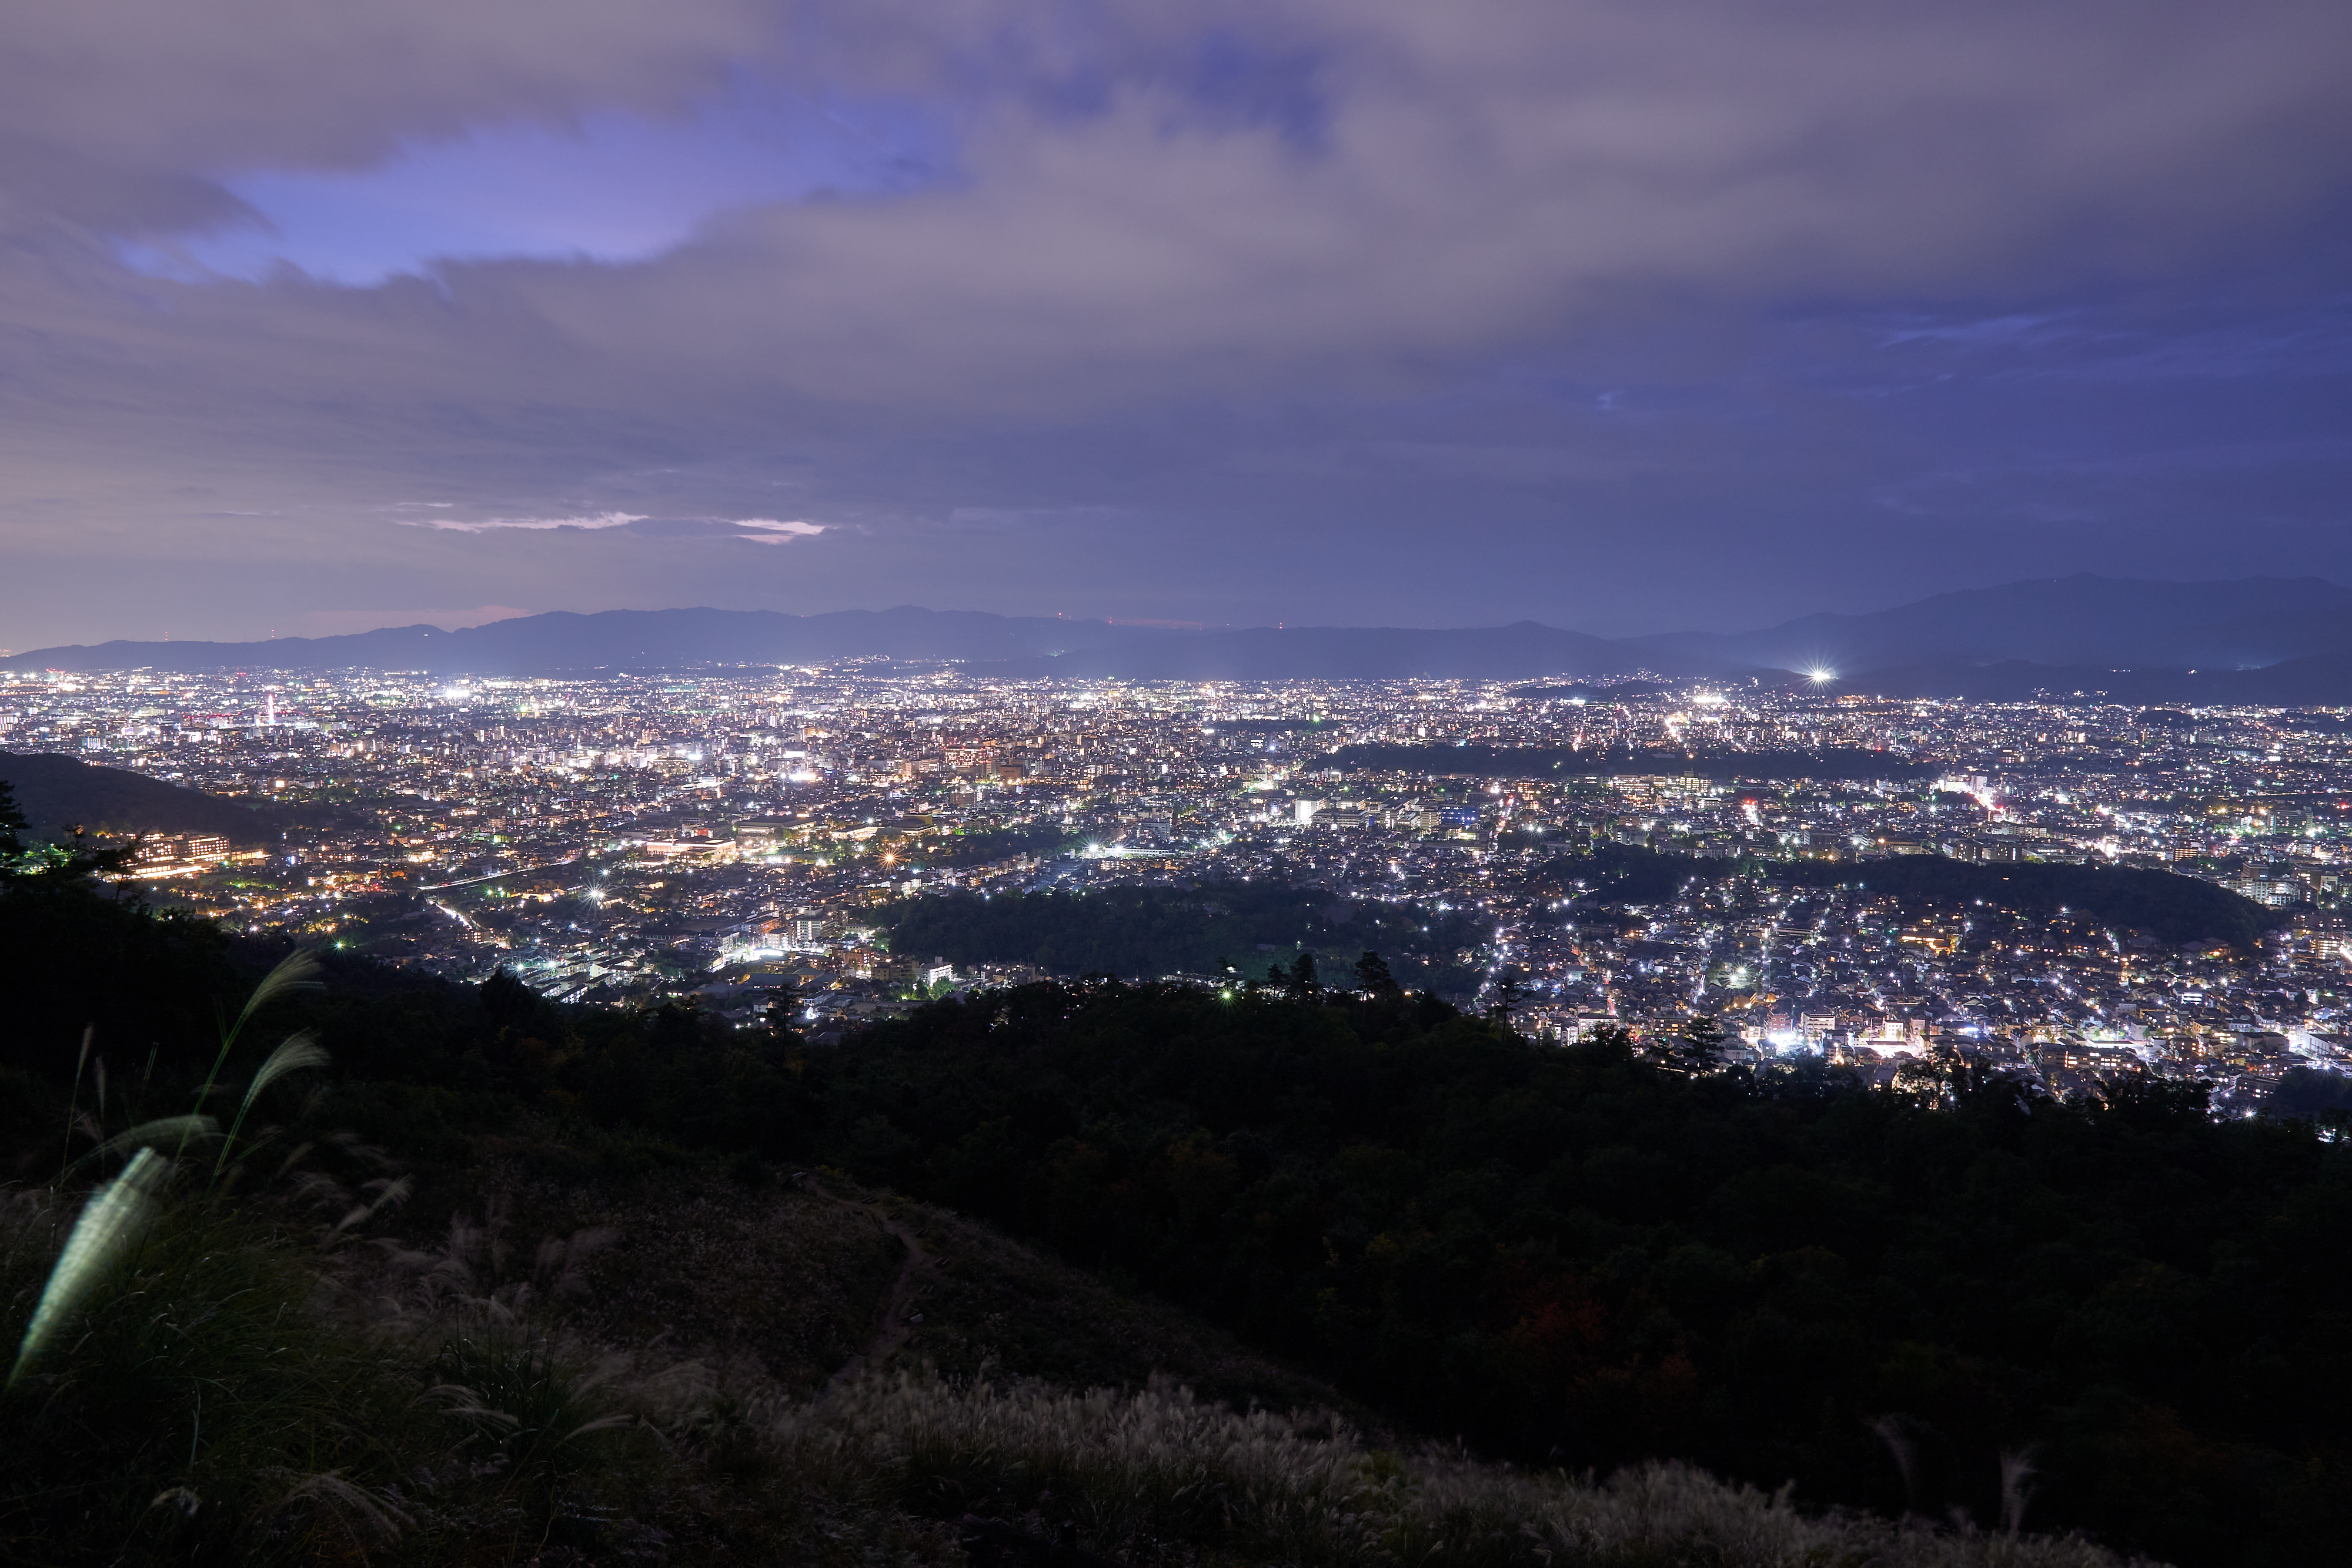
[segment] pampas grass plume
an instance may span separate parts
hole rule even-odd
[[[102,1279],[134,1249],[155,1209],[154,1196],[170,1176],[171,1163],[142,1146],[121,1173],[94,1196],[81,1213],[53,1270],[23,1339],[7,1383],[12,1388],[31,1362]]]

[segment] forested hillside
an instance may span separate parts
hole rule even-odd
[[[1174,974],[1260,977],[1273,963],[1288,969],[1299,953],[1317,954],[1320,967],[1342,975],[1362,950],[1379,949],[1404,984],[1454,993],[1475,985],[1473,955],[1490,941],[1492,929],[1472,909],[1429,900],[1393,904],[1349,898],[1310,887],[1227,880],[1188,888],[1136,886],[1075,892],[929,894],[899,902],[883,914],[896,952],[919,959],[939,955],[959,964],[1027,963],[1066,977],[1097,974],[1150,979]]]
[[[2200,878],[2140,867],[2032,862],[1971,863],[1935,854],[1901,855],[1859,862],[1798,860],[1727,862],[1605,842],[1582,854],[1559,857],[1544,873],[1564,891],[1576,890],[1600,903],[1644,904],[1672,899],[1696,879],[1709,881],[1735,873],[1790,888],[1849,885],[1892,896],[1908,911],[1958,910],[1987,904],[2046,922],[2076,912],[2114,929],[2144,931],[2169,945],[2214,944],[2252,951],[2265,933],[2286,924],[2286,914]]]
[[[2007,1462],[2032,1455],[2042,1521],[2081,1526],[2188,1563],[2317,1562],[2345,1529],[2348,1448],[2332,1410],[2352,1389],[2352,1361],[2336,1329],[2352,1290],[2352,1152],[2300,1124],[2211,1122],[2198,1093],[2154,1083],[2096,1104],[2060,1105],[1958,1068],[1906,1093],[1867,1092],[1822,1074],[1690,1079],[1636,1060],[1622,1043],[1539,1048],[1426,999],[1228,1000],[1177,988],[1042,986],[931,1008],[811,1067],[830,1155],[867,1176],[1003,1222],[1079,1261],[1124,1273],[1334,1377],[1357,1397],[1502,1453],[1601,1469],[1670,1453],[1822,1501],[1995,1512]]]
[[[0,750],[0,779],[7,780],[29,828],[45,836],[63,838],[78,826],[92,833],[194,833],[220,835],[240,845],[273,841],[282,827],[281,813],[174,785],[125,769],[96,766],[71,756],[56,753],[13,754]]]

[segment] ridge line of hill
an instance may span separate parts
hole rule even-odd
[[[1811,614],[1756,631],[1656,633],[1611,639],[1529,621],[1470,628],[1346,627],[1198,629],[902,607],[814,614],[708,609],[547,612],[449,631],[425,625],[254,643],[120,642],[37,649],[0,663],[23,672],[357,668],[490,676],[830,664],[856,660],[961,664],[975,675],[1012,679],[1213,680],[1610,677],[1642,674],[1794,685],[1818,670],[1835,673],[1827,689],[1893,696],[2023,700],[2038,694],[2105,695],[2112,700],[2302,705],[2352,701],[2352,590],[2311,578],[2173,582],[2080,575],[1948,592],[1869,614]]]

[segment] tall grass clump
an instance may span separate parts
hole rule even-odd
[[[66,1327],[0,1400],[0,1447],[10,1456],[0,1481],[0,1559],[20,1563],[257,1557],[299,1552],[320,1531],[346,1536],[355,1500],[396,1481],[394,1457],[416,1435],[407,1394],[383,1356],[334,1333],[315,1312],[318,1279],[301,1254],[246,1218],[185,1204],[163,1208],[94,1289],[63,1307]],[[66,1224],[64,1200],[45,1193],[18,1196],[0,1249],[0,1296],[16,1320],[28,1298],[43,1295],[46,1243]],[[322,1476],[343,1488],[331,1501],[305,1483]],[[393,1514],[400,1506],[389,1494],[368,1507]]]
[[[301,955],[276,968],[227,1026],[188,1113],[141,1121],[146,1081],[110,1105],[105,1064],[82,1052],[59,1176],[0,1201],[0,1318],[16,1343],[0,1408],[0,1560],[13,1563],[343,1561],[388,1553],[443,1561],[502,1560],[515,1542],[596,1539],[605,1515],[593,1494],[613,1467],[646,1457],[621,1449],[640,1426],[587,1359],[562,1349],[528,1322],[531,1288],[473,1294],[477,1269],[461,1228],[448,1254],[425,1257],[433,1289],[409,1291],[410,1312],[364,1316],[350,1286],[360,1230],[405,1196],[406,1181],[382,1175],[352,1189],[307,1161],[316,1146],[255,1122],[268,1090],[291,1074],[326,1065],[326,1053],[303,1031],[289,1037],[241,1074],[236,1046],[265,1003],[312,982]],[[573,1245],[554,1242],[538,1253],[540,1285],[561,1291]]]
[[[443,1292],[390,1315],[364,1312],[331,1225],[296,1226],[244,1209],[185,1203],[162,1207],[132,1256],[70,1312],[70,1325],[0,1401],[0,1563],[13,1563],[378,1561],[520,1562],[548,1543],[585,1551],[620,1537],[618,1500],[663,1474],[667,1460],[608,1359],[574,1350],[529,1316],[464,1312]],[[18,1322],[42,1291],[71,1202],[39,1189],[16,1195],[0,1216],[0,1304]]]
[[[1673,1463],[1633,1468],[1602,1483],[1558,1472],[1529,1473],[1437,1452],[1404,1454],[1368,1447],[1360,1434],[1335,1416],[1230,1411],[1164,1385],[1133,1394],[949,1384],[904,1375],[859,1385],[786,1428],[785,1442],[807,1473],[831,1475],[838,1487],[868,1486],[919,1514],[1006,1522],[1045,1549],[1076,1544],[1138,1562],[1212,1559],[1314,1568],[1547,1568],[1706,1564],[1713,1568],[2118,1568],[2123,1560],[2079,1537],[2040,1538],[1836,1513],[1811,1517],[1775,1497]]]

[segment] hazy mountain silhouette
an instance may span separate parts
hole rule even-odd
[[[2180,582],[2115,579],[2082,574],[1941,594],[1883,612],[1862,615],[1811,614],[1760,631],[1728,634],[1683,633],[1626,639],[1619,646],[1711,662],[1721,667],[1829,668],[1849,672],[1930,664],[2020,660],[2044,665],[2175,670],[2242,669],[2323,653],[2352,653],[2352,590],[2314,578]]]
[[[1151,680],[1392,679],[1402,678],[1518,679],[1547,675],[1622,674],[1644,666],[1673,674],[1710,674],[1714,661],[1672,653],[1630,656],[1622,644],[1588,634],[1523,622],[1498,628],[1448,630],[1390,628],[1303,628],[1162,633],[1039,659],[1010,662],[982,670],[1014,676]]]
[[[901,607],[883,612],[843,612],[802,617],[775,612],[695,609],[544,613],[449,632],[424,624],[321,638],[281,638],[252,643],[117,642],[38,650],[4,661],[16,667],[77,671],[134,668],[190,672],[236,668],[370,668],[446,674],[524,674],[719,664],[787,664],[879,656],[901,659],[1004,659],[1047,654],[1150,632],[1107,623]]]
[[[537,614],[454,632],[419,625],[344,636],[236,643],[121,642],[40,650],[6,661],[15,667],[69,670],[365,667],[446,674],[533,674],[724,664],[784,664],[863,658],[961,662],[977,673],[1019,677],[1231,680],[1405,678],[1522,679],[1637,674],[1778,679],[1782,672],[1832,669],[1840,690],[2000,699],[2105,691],[2118,700],[2314,704],[2352,701],[2352,590],[2317,579],[2251,579],[2197,583],[2110,579],[2084,574],[1947,593],[1870,615],[1812,614],[1749,632],[1688,632],[1611,640],[1530,622],[1474,629],[1322,628],[1195,631],[912,608],[809,615],[698,609]]]
[[[1955,698],[2002,702],[2078,697],[2121,703],[2181,703],[2206,706],[2337,706],[2352,700],[2352,654],[2326,653],[2284,661],[2266,667],[2240,670],[2140,670],[2042,664],[2018,659],[1973,664],[1958,661],[1864,671],[1838,680],[1832,689],[1889,697]]]

